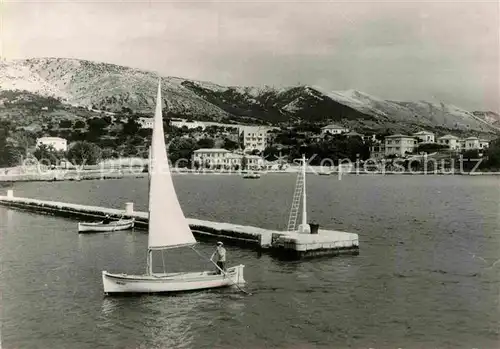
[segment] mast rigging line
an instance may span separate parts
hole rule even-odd
[[[227,275],[210,257],[210,259],[206,256],[202,254],[202,253],[195,249],[194,245],[189,247],[201,257],[204,259],[208,259],[229,279],[233,284],[235,286],[242,292],[248,295],[252,295],[253,294],[243,289],[235,282],[229,277]]]

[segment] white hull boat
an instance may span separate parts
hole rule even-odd
[[[78,223],[78,233],[85,232],[110,232],[130,229],[134,227],[135,219],[133,218],[131,219],[124,219],[107,223],[103,223],[103,221],[99,222],[88,222]]]
[[[145,275],[131,275],[102,271],[103,290],[105,294],[144,293],[157,293],[176,292],[235,286],[241,290],[238,285],[245,283],[243,275],[244,265],[233,266],[225,270],[220,269],[210,258],[211,262],[218,268],[213,271],[192,271],[172,273],[166,271],[167,266],[163,262],[163,273],[153,273],[153,252],[162,254],[166,251],[183,247],[189,247],[197,254],[201,255],[194,247],[197,243],[180,206],[173,183],[165,143],[165,134],[163,128],[161,85],[161,80],[158,87],[156,108],[155,112],[152,139],[149,157],[149,200],[148,211],[149,215],[148,232],[147,268]]]
[[[261,177],[260,174],[256,173],[251,173],[243,175],[243,178],[246,179],[259,179]]]
[[[218,274],[214,271],[193,272],[179,273],[163,273],[148,275],[149,274],[139,275],[113,274],[104,271],[102,272],[102,276],[104,291],[108,295],[112,294],[127,293],[165,293],[172,292],[191,291],[232,286],[246,284],[243,275],[244,264],[230,268],[228,268],[224,274]]]

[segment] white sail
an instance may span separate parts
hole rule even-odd
[[[149,249],[154,250],[195,244],[196,242],[181,208],[176,194],[172,179],[168,162],[163,125],[161,89],[161,79],[158,86],[157,100],[154,120],[151,151],[151,166],[149,190],[149,232],[148,245]]]

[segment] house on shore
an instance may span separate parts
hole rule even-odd
[[[331,124],[321,128],[321,134],[324,135],[328,134],[335,135],[346,133],[350,132],[348,131],[350,130],[342,126],[335,124]]]
[[[193,164],[196,164],[201,167],[216,168],[233,169],[237,168],[241,169],[244,164],[249,169],[257,169],[263,167],[265,164],[265,160],[261,157],[257,155],[250,155],[230,152],[229,150],[217,148],[202,148],[194,151],[191,159]]]
[[[459,138],[450,134],[437,138],[437,143],[443,145],[448,145],[451,150],[459,150],[462,148],[461,143]]]
[[[412,153],[417,146],[417,139],[412,136],[400,134],[395,134],[397,135],[393,135],[385,137],[385,156],[394,155],[401,157],[403,157],[408,153]]]
[[[435,134],[431,132],[427,131],[420,131],[413,134],[413,137],[417,138],[420,141],[418,142],[427,143],[435,143]]]
[[[67,144],[67,140],[63,138],[57,137],[40,137],[42,138],[38,138],[36,142],[36,146],[39,147],[42,145],[48,146],[52,146],[56,151],[67,151],[68,146]]]

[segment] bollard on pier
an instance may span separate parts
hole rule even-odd
[[[125,208],[125,213],[128,215],[133,215],[134,213],[134,203],[132,202],[127,202]]]

